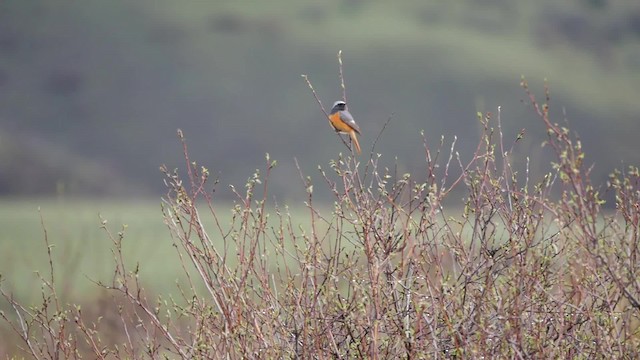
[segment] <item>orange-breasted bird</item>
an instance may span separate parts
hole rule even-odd
[[[343,101],[339,100],[334,103],[329,116],[330,123],[337,132],[347,134],[351,137],[357,153],[360,154],[361,150],[356,134],[360,134],[360,129],[352,116],[347,109],[347,104]]]

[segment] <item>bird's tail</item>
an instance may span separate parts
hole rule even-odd
[[[361,154],[361,149],[356,135],[355,131],[351,131],[350,134],[350,136],[352,140],[356,150],[357,154]]]

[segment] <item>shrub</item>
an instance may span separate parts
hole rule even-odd
[[[415,176],[381,168],[373,150],[367,160],[341,155],[327,169],[319,168],[323,182],[316,183],[299,171],[306,193],[307,227],[298,227],[288,207],[269,200],[269,177],[276,164],[267,154],[264,170],[253,174],[242,191],[231,187],[237,198],[231,223],[221,223],[215,196],[217,181],[210,184],[209,171],[190,159],[184,137],[185,176],[163,167],[167,189],[162,212],[190,286],[179,289],[180,298],[155,297],[152,301],[136,278],[139,269],[126,266],[121,248],[125,232],[113,233],[103,225],[114,246],[114,282],[99,285],[118,295],[117,325],[126,336],[117,343],[107,344],[101,334],[101,322],[84,319],[80,309],[57,303],[53,273],[45,282],[42,305],[29,309],[2,291],[17,320],[2,315],[21,339],[26,352],[35,358],[219,358],[495,358],[635,358],[640,356],[640,285],[639,276],[640,174],[637,168],[614,172],[606,186],[593,186],[580,139],[550,118],[548,90],[541,105],[522,80],[530,105],[549,134],[545,144],[555,156],[542,180],[531,180],[528,167],[515,169],[512,152],[523,132],[510,142],[502,135],[501,114],[478,114],[484,130],[472,159],[464,164],[452,144],[424,144],[425,173]],[[326,186],[333,195],[333,209],[325,212],[314,200],[314,187]],[[465,190],[461,209],[448,210],[444,204],[453,191]],[[615,209],[604,210],[604,192],[613,196]],[[212,219],[214,226],[206,228],[204,219]]]

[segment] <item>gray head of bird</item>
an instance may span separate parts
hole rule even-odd
[[[338,111],[341,111],[346,109],[346,102],[341,100],[337,100],[339,101],[334,102],[331,113]]]

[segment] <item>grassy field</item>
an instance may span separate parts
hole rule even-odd
[[[11,289],[21,299],[34,299],[41,293],[37,271],[47,277],[49,267],[44,236],[45,228],[51,248],[58,284],[63,289],[66,297],[79,300],[99,289],[89,279],[110,282],[113,268],[112,242],[101,225],[101,218],[107,221],[107,227],[115,234],[126,226],[123,246],[128,262],[133,266],[139,261],[141,270],[140,276],[144,284],[157,291],[163,291],[172,289],[178,274],[182,273],[168,230],[163,223],[160,200],[100,200],[34,199],[28,200],[6,199],[0,202],[0,270],[5,288]]]

